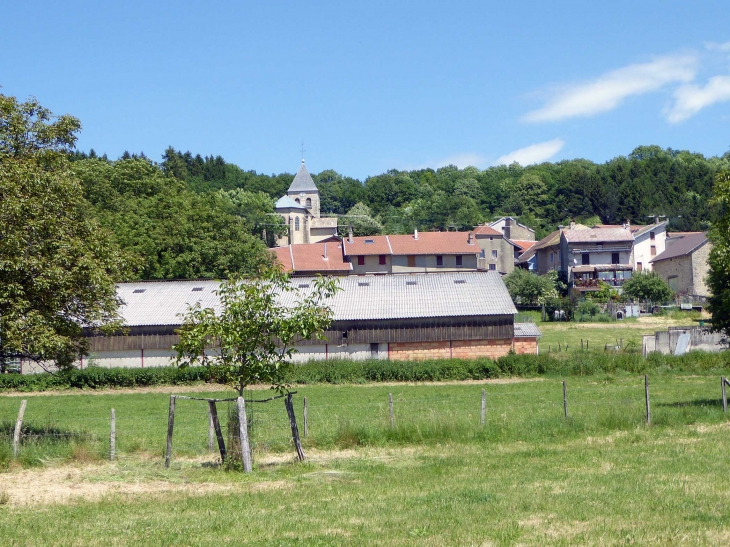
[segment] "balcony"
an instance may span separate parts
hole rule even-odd
[[[586,279],[576,278],[573,282],[573,286],[582,290],[599,290],[601,282],[608,284],[609,286],[618,287],[622,286],[626,279],[618,278],[592,279],[594,278]]]

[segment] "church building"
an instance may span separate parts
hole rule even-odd
[[[275,205],[275,211],[283,217],[288,227],[288,234],[277,240],[277,245],[282,246],[294,244],[317,243],[337,236],[337,217],[320,218],[320,197],[319,192],[302,159],[302,163],[288,190],[287,195],[280,198]]]

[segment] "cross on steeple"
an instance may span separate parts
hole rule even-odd
[[[305,159],[304,158],[305,150],[304,146],[304,142],[302,140],[301,147],[302,147],[301,150],[302,161],[304,164]]]

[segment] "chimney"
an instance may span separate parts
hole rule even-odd
[[[353,228],[352,224],[349,225],[348,234],[348,242],[352,244],[354,240],[353,239]]]
[[[558,227],[561,232],[564,230],[565,226],[563,225],[559,225]]]
[[[327,254],[327,243],[324,243],[324,252],[323,256],[324,260],[326,260],[328,259]]]
[[[416,227],[414,230],[414,239],[417,240],[418,240],[418,231]]]
[[[470,231],[468,234],[468,243],[469,245],[473,245],[474,243],[474,232]]]
[[[575,229],[575,224],[576,224],[574,220],[571,220],[570,223],[570,228],[571,230]]]
[[[630,230],[631,226],[630,225],[630,219],[629,221],[627,218],[626,223],[624,226],[625,229]]]

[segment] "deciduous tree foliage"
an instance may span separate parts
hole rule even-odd
[[[88,349],[82,334],[82,326],[112,329],[119,327],[115,283],[123,274],[125,266],[123,255],[110,236],[89,214],[81,185],[70,168],[67,153],[75,144],[80,125],[77,119],[67,115],[56,117],[32,98],[23,104],[12,97],[0,95],[0,367],[4,368],[8,356],[21,356],[65,368]]]
[[[708,309],[712,314],[712,329],[723,333],[730,344],[730,171],[724,171],[718,175],[715,182],[714,203],[719,209],[719,215],[709,235],[713,246],[711,250],[709,260],[710,270],[708,282],[712,295],[709,299]]]
[[[527,270],[521,268],[517,268],[504,278],[505,283],[512,298],[515,303],[531,305],[535,305],[544,304],[547,300],[557,298],[558,292],[556,285],[558,277],[549,275],[541,276]]]
[[[631,278],[623,283],[623,294],[629,298],[638,301],[647,301],[657,303],[665,302],[671,299],[673,295],[672,290],[666,282],[654,272],[634,272]]]
[[[289,282],[289,277],[277,269],[273,269],[257,278],[233,277],[221,284],[219,291],[221,309],[201,308],[199,303],[187,312],[180,330],[180,341],[176,348],[178,366],[202,365],[209,367],[213,378],[236,389],[241,397],[246,386],[256,383],[270,384],[274,389],[283,390],[286,370],[296,349],[292,346],[299,340],[319,337],[331,322],[332,313],[325,300],[337,291],[336,280],[319,277],[315,279],[310,290],[297,288]],[[291,307],[284,304],[283,296],[295,302]]]

